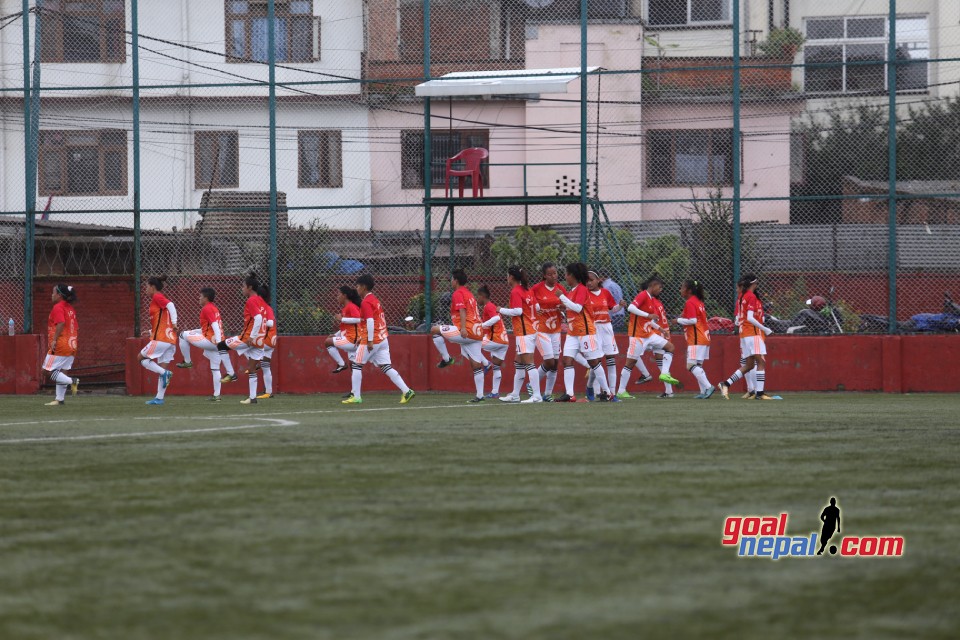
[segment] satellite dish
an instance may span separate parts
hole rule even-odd
[[[526,4],[532,8],[536,9],[543,8],[551,4],[556,0],[525,0]]]

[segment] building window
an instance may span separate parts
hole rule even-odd
[[[343,186],[342,167],[342,135],[340,130],[311,130],[298,132],[298,184],[300,188],[339,188]]]
[[[226,0],[226,36],[227,60],[233,62],[269,62],[268,36],[269,29],[267,0]],[[319,22],[314,19],[312,0],[277,0],[275,4],[275,58],[277,62],[309,62],[318,58],[320,33]]]
[[[731,24],[732,20],[732,0],[647,0],[647,24],[653,26],[702,26]]]
[[[57,63],[121,63],[125,61],[126,41],[124,0],[46,0],[42,5],[41,61]]]
[[[476,147],[489,148],[489,130],[456,130],[452,131],[432,131],[431,155],[432,159],[431,186],[435,188],[444,188],[446,160],[467,148]],[[424,188],[423,168],[424,162],[424,134],[422,130],[406,130],[401,132],[401,158],[402,188],[408,189],[417,188]],[[489,168],[485,165],[483,169],[484,188],[489,188]],[[473,188],[469,177],[466,182],[468,188]]]
[[[104,130],[74,131],[50,130],[40,132],[38,164],[38,187],[41,196],[58,195],[127,195],[127,132],[123,130],[108,129]]]
[[[647,184],[653,187],[691,186],[731,186],[733,181],[732,162],[732,129],[683,130],[652,130],[647,133]]]
[[[804,48],[805,91],[812,93],[882,93],[888,90],[886,64],[889,33],[889,20],[885,17],[839,17],[835,18],[809,18],[805,20],[807,42]],[[926,90],[928,83],[929,31],[926,17],[897,17],[896,25],[897,85],[897,91],[911,91]]]
[[[239,184],[239,148],[237,131],[201,131],[195,133],[194,147],[195,155],[195,189],[226,188],[237,188]]]

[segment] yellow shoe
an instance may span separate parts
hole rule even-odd
[[[76,397],[78,390],[78,389],[80,382],[79,378],[74,378],[72,383],[70,386],[71,395]]]
[[[62,401],[54,399],[53,401],[46,403],[45,402],[45,406],[55,406],[64,405],[64,401]]]
[[[342,404],[362,404],[362,397],[351,396],[350,397],[342,401]]]
[[[262,394],[257,396],[258,401],[259,400],[264,399],[271,399],[274,397],[272,393],[264,393]]]
[[[412,389],[404,393],[400,401],[400,404],[407,404],[415,397],[416,393]]]
[[[755,392],[751,391],[749,391],[743,395],[741,399],[753,399],[755,395]]]

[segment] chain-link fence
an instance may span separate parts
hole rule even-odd
[[[3,0],[0,21],[3,117],[0,312],[21,331],[43,331],[49,286],[63,279],[80,285],[82,301],[112,338],[84,356],[99,362],[122,363],[121,337],[139,334],[145,315],[144,279],[165,273],[185,326],[195,323],[200,287],[214,286],[229,329],[241,323],[240,280],[251,270],[272,286],[281,334],[321,334],[332,330],[336,289],[365,271],[375,274],[390,324],[403,330],[446,317],[450,270],[459,266],[504,299],[506,267],[518,262],[535,275],[542,263],[584,259],[618,282],[629,297],[652,272],[668,280],[664,300],[672,314],[680,310],[679,282],[689,276],[706,282],[710,315],[731,316],[736,276],[756,272],[777,329],[807,332],[943,330],[952,326],[943,294],[960,294],[960,57],[960,7],[945,2],[868,0],[847,3],[723,0],[221,0],[199,3],[152,0]],[[465,150],[485,149],[477,170]]]

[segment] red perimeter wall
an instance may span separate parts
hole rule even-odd
[[[776,336],[768,340],[767,388],[775,392],[821,391],[960,392],[960,382],[956,362],[960,361],[960,335],[916,336],[874,336],[848,335],[818,337]],[[273,362],[275,388],[281,392],[301,394],[349,391],[349,373],[330,374],[333,364],[326,351],[321,337],[281,337]],[[439,370],[435,367],[438,356],[428,337],[421,335],[397,335],[389,338],[393,364],[413,389],[473,393],[471,368],[460,360],[455,367]],[[739,344],[736,336],[715,336],[705,369],[711,381],[716,382],[732,373],[739,363]],[[207,395],[212,391],[207,361],[194,351],[194,369],[176,371],[170,394]],[[150,395],[155,392],[157,377],[138,365],[137,353],[145,341],[130,338],[127,342],[127,391],[134,395]],[[681,336],[673,336],[678,351],[671,371],[686,385],[687,390],[696,389],[696,382],[685,368],[685,342]],[[364,391],[394,391],[392,384],[374,367],[368,364],[364,377]],[[246,384],[242,375],[237,383],[223,385],[224,394],[246,394]],[[512,384],[513,369],[510,363],[505,366],[503,390]],[[659,382],[643,386],[645,392],[662,391]],[[583,375],[577,375],[577,393],[583,392]],[[626,337],[618,336],[622,354],[626,349]],[[648,367],[653,371],[652,358],[647,356]],[[562,380],[558,380],[557,392],[562,392]],[[457,346],[451,346],[451,354],[457,354]],[[622,367],[623,359],[620,355],[617,368]],[[234,355],[235,367],[240,370],[239,363]]]

